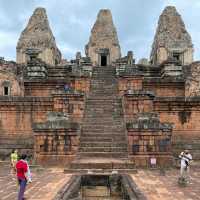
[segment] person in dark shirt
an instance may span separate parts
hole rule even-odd
[[[64,91],[67,92],[68,92],[70,88],[68,84],[65,84],[64,87]]]
[[[24,153],[21,157],[21,158],[16,164],[17,179],[20,187],[18,195],[18,200],[22,200],[26,199],[24,197],[24,195],[27,183],[28,178],[27,175],[28,169],[28,165],[26,161],[27,156]]]

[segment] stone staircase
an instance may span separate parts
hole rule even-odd
[[[122,104],[121,100],[118,96],[117,83],[115,76],[115,68],[110,66],[108,67],[95,67],[93,70],[93,74],[91,82],[91,88],[90,93],[86,100],[85,112],[81,135],[80,142],[79,154],[80,158],[92,158],[90,157],[98,158],[127,158],[127,142],[123,120]]]

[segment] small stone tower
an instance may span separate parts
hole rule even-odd
[[[181,17],[178,13],[175,7],[171,6],[167,6],[164,10],[159,19],[157,30],[155,35],[151,53],[150,60],[152,64],[158,65],[164,61],[165,61],[170,57],[174,58],[180,62],[180,64],[184,65],[191,64],[193,61],[193,46],[191,38],[185,27],[184,23]]]
[[[113,23],[111,11],[107,9],[102,9],[104,10],[100,10],[99,15],[98,13],[97,19],[92,29],[90,38],[88,43],[85,48],[86,55],[91,58],[93,65],[96,65],[105,66],[109,65],[117,59],[121,57],[121,52],[117,34],[116,29]]]
[[[55,39],[51,30],[49,24],[45,9],[43,8],[36,8],[33,14],[29,20],[28,24],[24,30],[21,34],[19,40],[17,44],[17,63],[27,63],[27,56],[26,51],[29,49],[36,49],[40,51],[39,58],[43,61],[48,64],[53,65],[60,63],[61,58],[61,54],[59,50],[56,45]]]

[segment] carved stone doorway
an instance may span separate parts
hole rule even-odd
[[[99,66],[108,66],[110,62],[109,61],[110,56],[109,53],[109,49],[105,48],[106,49],[99,49],[98,54],[98,62]]]
[[[107,66],[107,55],[101,55],[101,66]]]

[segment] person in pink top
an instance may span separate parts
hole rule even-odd
[[[27,157],[24,153],[21,157],[21,158],[16,164],[17,179],[20,187],[18,195],[18,200],[25,200],[24,195],[27,183],[28,178],[27,175],[28,169],[28,165],[26,159]]]

